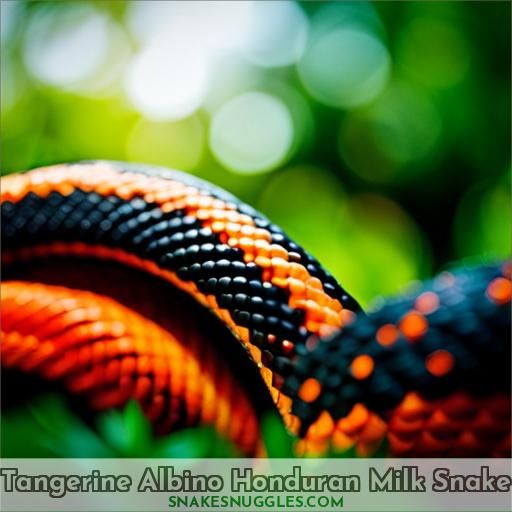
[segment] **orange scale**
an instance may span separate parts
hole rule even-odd
[[[373,358],[366,354],[361,354],[355,358],[352,362],[350,366],[350,370],[354,378],[358,380],[363,380],[369,377],[373,372],[375,364]]]
[[[390,448],[391,453],[396,456],[406,455],[410,453],[415,447],[416,441],[409,441],[404,439],[397,435],[392,432],[388,432],[388,440]]]
[[[306,282],[309,276],[309,274],[306,268],[302,265],[298,263],[292,262],[290,262],[290,276],[298,279],[304,282]]]
[[[428,328],[428,323],[424,316],[419,313],[414,311],[410,311],[400,320],[399,328],[404,335],[411,341],[418,341],[427,332]]]
[[[322,389],[320,382],[314,378],[307,378],[302,384],[298,392],[298,396],[305,402],[309,403],[315,401],[321,393]]]
[[[65,375],[69,373],[75,369],[77,365],[77,356],[76,352],[67,352],[62,358],[48,364],[41,370],[42,376],[51,380],[65,377]]]
[[[56,184],[55,189],[57,192],[63,196],[68,196],[72,194],[74,192],[75,188],[72,184],[64,182],[61,182]]]
[[[501,426],[492,416],[487,410],[481,409],[476,417],[471,424],[471,428],[476,434],[484,437],[489,436],[494,436],[498,434],[502,431]]]
[[[170,391],[173,396],[180,396],[184,393],[186,381],[186,377],[184,372],[182,371],[180,366],[173,366],[170,378]]]
[[[145,410],[145,414],[149,421],[153,422],[157,420],[157,418],[161,416],[164,410],[165,404],[165,399],[163,395],[155,395],[151,403]]]
[[[273,270],[273,275],[276,277],[287,278],[289,274],[289,263],[285,260],[281,258],[276,257],[272,257],[270,261],[271,261],[271,265]]]
[[[120,361],[114,359],[108,363],[105,367],[104,376],[105,381],[109,383],[115,382],[118,380],[121,373],[121,365]]]
[[[143,375],[149,375],[152,371],[152,360],[148,357],[144,355],[142,355],[138,358],[137,363],[137,373]]]
[[[210,381],[205,381],[203,389],[203,395],[202,399],[201,416],[203,422],[207,423],[211,423],[214,421],[216,409],[215,400],[215,390],[213,386]]]
[[[163,190],[157,191],[154,195],[154,202],[160,205],[170,202],[177,198],[178,195],[175,190],[171,189],[165,189],[167,190]]]
[[[105,345],[102,341],[99,341],[92,344],[92,354],[91,359],[93,363],[98,363],[102,361],[105,357],[106,356]]]
[[[506,278],[502,277],[498,277],[493,280],[488,286],[486,292],[488,297],[494,302],[500,305],[506,304],[511,301],[512,295],[512,281]]]
[[[273,387],[269,387],[269,390],[271,396],[274,402],[275,403],[278,398],[280,393],[279,390]],[[271,380],[269,384],[269,386],[272,382]]]
[[[325,318],[324,310],[321,305],[314,301],[306,298],[306,310],[308,319],[315,321],[322,322]]]
[[[309,428],[306,435],[308,439],[317,441],[325,439],[329,437],[333,433],[335,426],[334,422],[331,416],[328,411],[324,410],[319,416],[318,418]]]
[[[22,346],[16,347],[16,349],[8,353],[4,352],[2,354],[2,364],[6,367],[10,367],[19,364],[20,360],[29,352],[33,351],[33,347],[28,346],[24,341]]]
[[[419,434],[425,423],[424,419],[420,418],[408,420],[398,415],[393,415],[389,422],[389,430],[398,434],[403,437],[410,438],[414,437]]]
[[[117,187],[116,190],[116,196],[117,196],[125,200],[130,200],[137,196],[138,195],[136,190],[132,187],[128,185],[123,185],[125,186]]]
[[[151,392],[153,388],[153,384],[152,380],[148,377],[139,375],[135,382],[135,387],[133,395],[137,401],[141,402],[145,401]]]
[[[381,442],[386,436],[388,428],[386,424],[379,416],[374,413],[369,413],[369,418],[359,436],[360,442],[369,445],[373,445]]]
[[[307,448],[307,441],[304,439],[301,439],[297,440],[294,446],[294,451],[297,456],[302,457],[306,454]]]
[[[322,324],[320,322],[307,319],[306,320],[304,326],[310,332],[315,334],[319,333],[320,329],[322,328]]]
[[[292,277],[288,277],[287,280],[290,291],[293,295],[298,296],[305,297],[306,289],[306,287],[303,281],[297,279]]]
[[[291,414],[287,414],[284,418],[285,424],[289,431],[293,434],[297,435],[300,430],[301,424],[301,423],[300,419],[296,416],[290,413]]]
[[[216,209],[222,209],[231,210],[235,209],[235,206],[231,203],[226,203],[220,199],[212,198],[212,207]]]
[[[207,196],[203,195],[198,197],[198,204],[200,208],[212,208],[215,210],[219,211],[224,209],[224,204],[223,202],[219,200],[217,201],[215,207],[214,204],[214,200],[211,196]]]
[[[438,437],[448,437],[456,435],[464,429],[468,424],[468,422],[464,420],[458,420],[448,416],[442,409],[436,409],[426,421],[425,425],[425,429],[431,432]]]
[[[306,285],[307,287],[323,291],[323,287],[322,283],[319,278],[313,277],[309,277],[306,281]]]
[[[324,338],[332,335],[338,331],[339,331],[339,327],[334,326],[330,325],[325,325],[323,324],[319,326],[318,331],[317,331],[320,337]]]
[[[99,410],[102,410],[114,408],[120,406],[126,402],[126,398],[124,393],[117,389],[112,390],[104,391],[97,393],[89,399],[90,402],[93,407]]]
[[[441,377],[447,375],[453,368],[455,364],[455,360],[452,354],[445,350],[441,349],[433,352],[426,358],[425,365],[428,371],[433,375],[437,377]]]
[[[272,238],[271,234],[266,230],[262,228],[256,228],[253,236],[255,239],[264,240],[269,243],[271,242]]]
[[[341,304],[337,301],[330,301],[329,308],[336,312],[339,316],[341,320],[342,325],[344,326],[352,324],[356,319],[356,314],[352,311],[348,309],[343,308]]]
[[[97,184],[80,184],[78,188],[87,192],[91,192],[95,191],[97,193],[102,196],[116,195],[117,191],[117,187],[115,184],[107,182]],[[153,203],[155,198],[151,197],[151,201],[147,202]]]
[[[146,190],[142,197],[143,197],[144,201],[149,204],[154,204],[156,201],[156,195],[157,191],[152,191]],[[101,188],[96,191],[101,195],[107,195],[107,194],[101,191]]]
[[[324,309],[325,321],[329,326],[339,328],[343,325],[340,315],[329,309],[325,307]]]
[[[281,414],[286,414],[290,412],[291,410],[292,404],[292,400],[286,395],[282,393],[280,393],[280,394],[277,401],[277,406]]]
[[[382,326],[378,329],[376,334],[376,338],[379,344],[386,347],[393,345],[398,339],[400,335],[400,333],[397,328],[394,324],[389,323]]]
[[[440,439],[434,436],[431,432],[424,430],[421,434],[418,443],[418,447],[422,453],[440,453],[444,452],[450,448],[452,441]]]
[[[271,244],[270,247],[270,253],[271,257],[281,258],[282,259],[286,261],[290,260],[289,259],[289,256],[288,251],[281,246],[276,244]]]
[[[197,219],[202,221],[211,219],[212,217],[213,219],[211,210],[202,209],[198,209],[198,210],[194,212],[194,217],[198,218]]]
[[[443,400],[442,407],[445,412],[452,418],[461,419],[468,419],[474,417],[477,411],[477,404],[466,394],[462,392],[458,392],[450,395]],[[492,396],[487,403],[491,404]]]
[[[254,244],[256,248],[258,251],[262,251],[263,254],[269,257],[270,257],[270,244],[267,240],[259,238],[255,238],[255,240]]]
[[[53,187],[51,184],[47,183],[40,183],[42,184],[35,185],[31,191],[41,197],[45,198],[53,191]]]
[[[460,450],[465,454],[478,453],[482,448],[482,440],[479,440],[472,432],[465,430],[467,431],[462,432],[456,442],[455,446],[455,450]]]
[[[135,374],[136,370],[136,366],[137,366],[135,357],[124,357],[122,360],[121,364],[120,373],[125,376],[131,376]]]
[[[91,347],[89,346],[84,346],[78,350],[77,356],[77,364],[81,366],[85,366],[89,363],[91,355]]]
[[[327,451],[329,447],[329,443],[325,440],[314,440],[306,439],[304,455],[311,457],[322,457]]]
[[[306,295],[307,299],[312,300],[321,306],[327,306],[328,302],[328,298],[323,292],[323,291],[317,289],[310,286],[306,283]]]
[[[293,343],[291,341],[287,340],[283,340],[281,345],[282,347],[283,352],[287,355],[291,355],[294,351],[295,347]]]
[[[73,377],[68,381],[68,386],[71,391],[77,393],[81,393],[89,391],[94,388],[97,384],[103,380],[103,368],[97,365],[93,370]]]
[[[32,371],[42,364],[54,354],[52,343],[39,347],[34,351],[26,355],[23,361],[20,362],[20,366],[23,371]]]
[[[215,423],[218,429],[222,432],[228,430],[230,419],[230,413],[229,406],[227,402],[225,397],[221,396],[218,401],[217,406],[217,415]]]
[[[396,413],[400,415],[407,420],[412,420],[426,417],[429,413],[431,409],[428,403],[421,399],[417,393],[413,392],[408,392],[405,396],[401,403],[396,410]]]
[[[239,245],[241,249],[247,252],[252,252],[254,249],[254,240],[248,237],[241,237],[239,241]]]
[[[271,268],[271,261],[268,257],[259,255],[257,256],[256,257],[254,261],[255,261],[256,265],[262,268],[267,269]]]
[[[177,198],[172,202],[173,206],[173,210],[169,210],[171,211],[178,210],[182,210],[186,209],[185,199],[183,198]]]
[[[243,236],[252,237],[254,237],[256,230],[256,228],[255,227],[251,225],[243,224],[240,230]]]
[[[352,408],[348,415],[343,418],[339,419],[337,423],[336,428],[346,434],[352,436],[358,434],[363,428],[367,422],[369,418],[369,411],[363,404],[357,403]]]
[[[356,445],[356,453],[357,457],[365,458],[366,457],[370,457],[376,450],[379,447],[380,443],[371,444],[367,444],[359,442]]]
[[[272,277],[271,279],[271,283],[276,286],[280,288],[287,289],[288,287],[288,282],[286,278],[284,277]]]
[[[225,229],[225,223],[221,221],[215,221],[211,223],[210,227],[214,233],[220,233],[224,231]]]
[[[331,442],[333,447],[336,451],[341,452],[348,450],[354,446],[355,442],[354,438],[348,435],[341,430],[336,429],[333,434],[331,438]]]

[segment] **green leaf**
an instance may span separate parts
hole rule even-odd
[[[87,426],[75,415],[70,411],[64,399],[56,395],[47,395],[9,411],[4,412],[2,422],[2,457],[9,457],[112,457],[116,454]]]
[[[146,418],[137,402],[133,401],[127,404],[123,411],[115,410],[109,411],[99,416],[97,420],[97,426],[100,433],[107,443],[117,452],[119,456],[128,457],[142,457],[147,456],[148,450],[151,443],[151,426]]]
[[[268,457],[273,458],[290,458],[295,457],[294,451],[293,449],[294,439],[288,432],[285,427],[281,418],[275,413],[264,415],[261,425],[261,429],[263,440]]]
[[[200,428],[188,429],[173,433],[166,437],[156,441],[154,450],[151,455],[156,458],[198,458],[202,457],[217,458],[227,458],[240,456],[233,444],[219,436],[216,431],[208,427],[198,427]]]

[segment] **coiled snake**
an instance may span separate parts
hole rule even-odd
[[[237,373],[221,353],[236,350],[231,338],[237,338],[255,365],[289,431],[297,436],[296,453],[321,455],[330,449],[341,452],[353,446],[359,455],[371,455],[385,440],[391,456],[510,456],[510,336],[511,262],[446,273],[406,294],[386,301],[368,315],[319,263],[266,218],[221,189],[178,171],[112,162],[91,162],[43,168],[1,179],[4,278],[2,286],[2,365],[60,383],[70,393],[84,395],[94,409],[116,407],[136,398],[157,432],[164,433],[184,425],[211,424],[249,455],[261,453],[256,402],[263,388],[242,384],[253,368]],[[221,322],[210,319],[205,310],[211,310]]]

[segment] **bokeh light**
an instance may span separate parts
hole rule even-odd
[[[299,72],[305,87],[317,100],[330,106],[341,108],[349,108],[365,104],[375,98],[385,85],[390,73],[390,57],[384,44],[373,31],[357,22],[353,22],[346,14],[345,10],[342,11],[343,17],[339,23],[332,23],[330,6],[328,11],[330,24],[325,22],[326,14],[320,12],[318,21],[313,20],[313,30],[307,50],[299,65]]]
[[[282,162],[291,147],[293,136],[293,126],[292,119],[285,105],[278,99],[268,94],[257,92],[249,92],[233,99],[222,107],[215,115],[212,122],[210,136],[210,146],[217,159],[228,168],[236,172],[249,173],[260,172],[272,169]]]
[[[111,44],[108,18],[89,7],[84,5],[77,5],[60,11],[56,16],[53,9],[49,8],[42,12],[37,18],[33,18],[27,28],[24,55],[25,61],[28,69],[37,79],[49,84],[66,88],[72,88],[77,86],[88,78],[98,70]]]
[[[275,1],[273,2],[254,2],[250,5],[253,11],[250,24],[242,50],[243,54],[251,61],[262,66],[274,67],[292,64],[301,57],[306,45],[308,30],[308,19],[298,4],[291,1]]]
[[[204,56],[199,49],[192,46],[183,48],[179,43],[180,39],[174,36],[164,35],[151,43],[135,57],[127,73],[126,80],[126,88],[128,96],[136,108],[147,117],[154,120],[179,119],[187,116],[197,110],[201,103],[206,92],[207,66]]]
[[[134,59],[127,73],[126,82],[126,89],[130,99],[138,110],[147,117],[154,120],[178,120],[191,114],[200,107],[206,95],[209,76],[220,52],[239,46],[244,35],[249,4],[225,2],[146,2],[135,2],[129,7],[128,22],[134,33],[142,43],[142,48]]]

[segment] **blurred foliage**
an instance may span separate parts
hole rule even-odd
[[[510,255],[511,228],[510,203],[510,4],[506,2],[206,2],[88,2],[0,1],[1,72],[1,167],[3,174],[38,166],[83,159],[109,159],[146,162],[183,169],[225,188],[263,212],[314,254],[364,306],[377,296],[396,292],[408,281],[424,278],[456,259],[497,259]],[[207,429],[180,432],[155,441],[136,406],[102,415],[93,429],[87,427],[55,398],[48,398],[3,418],[3,455],[76,456],[229,456],[233,450]],[[268,452],[275,457],[291,454],[291,440],[275,417],[262,424]]]
[[[164,437],[155,437],[147,420],[136,402],[131,402],[122,410],[112,410],[99,414],[92,425],[88,425],[70,409],[64,398],[57,395],[43,395],[37,399],[2,414],[1,445],[1,456],[8,458],[30,457],[111,458],[179,458],[232,457],[239,456],[237,449],[228,441],[222,438],[211,428],[205,427],[183,430]]]
[[[63,397],[49,394],[2,414],[1,444],[0,455],[5,458],[41,457],[46,458],[227,458],[243,456],[234,444],[220,436],[212,427],[199,427],[182,430],[163,437],[154,436],[150,425],[136,401],[130,402],[122,409],[117,409],[98,414],[92,425],[88,425],[71,410]],[[277,413],[268,413],[262,418],[261,433],[265,454],[271,458],[293,458],[297,456],[294,450],[296,439],[289,434]],[[328,453],[326,457],[356,457],[355,448],[344,452]],[[383,444],[372,457],[385,457],[387,446]]]
[[[510,254],[510,6],[504,2],[304,2],[208,3],[192,2],[2,2],[1,164],[4,173],[58,162],[97,158],[148,162],[183,169],[226,188],[271,217],[317,257],[365,305],[377,295],[390,294],[408,281],[425,277],[454,259],[503,257]]]

